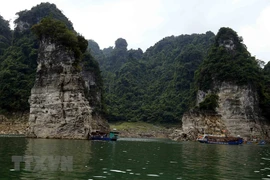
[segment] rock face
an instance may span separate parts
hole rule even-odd
[[[94,130],[108,131],[109,129],[108,123],[106,122],[99,116],[93,117],[92,114],[93,107],[91,107],[84,93],[90,89],[85,86],[87,84],[82,77],[81,73],[77,70],[78,68],[73,53],[65,49],[63,46],[52,43],[47,39],[40,42],[39,54],[37,62],[38,64],[35,84],[31,91],[31,96],[29,100],[30,106],[29,126],[27,130],[27,136],[41,138],[63,138],[86,139],[91,131]]]
[[[109,131],[109,126],[107,121],[100,115],[100,111],[103,109],[102,104],[102,90],[98,88],[97,79],[98,79],[96,74],[84,68],[83,69],[81,73],[81,76],[83,80],[84,84],[84,93],[89,104],[92,110],[92,115],[93,121],[91,121],[91,126],[93,131],[98,131],[96,130],[103,131]]]
[[[182,129],[183,131],[181,135],[182,139],[195,140],[198,134],[208,133],[209,134],[226,134],[229,136],[235,136],[239,135],[247,140],[260,139],[269,139],[270,127],[266,122],[260,115],[260,112],[257,93],[250,87],[246,86],[238,86],[234,84],[224,82],[219,85],[216,85],[214,89],[218,89],[216,93],[219,97],[218,106],[216,109],[216,113],[210,112],[205,112],[198,110],[190,110],[189,112],[185,113],[182,119]],[[207,93],[200,91],[197,94],[197,104],[203,101]]]

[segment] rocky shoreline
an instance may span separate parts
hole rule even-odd
[[[138,122],[130,123],[126,123],[110,124],[111,129],[118,129],[116,130],[120,132],[120,137],[129,138],[160,138],[176,140],[184,140],[179,136],[183,132],[179,129],[175,127],[168,127],[146,123]],[[26,134],[26,130],[28,127],[28,119],[29,115],[27,114],[23,114],[25,115],[13,115],[9,117],[2,115],[0,115],[0,135],[24,135]]]
[[[8,116],[0,115],[0,133],[1,135],[6,134],[4,135],[10,134],[15,135],[24,135],[28,126],[28,122],[29,114],[15,114]]]
[[[170,139],[174,141],[193,141],[196,139],[198,132],[192,131],[186,134],[181,127],[174,126],[172,127],[168,127],[160,125],[154,125],[149,123],[139,122],[123,122],[119,123],[115,123],[111,124],[110,125],[111,130],[116,129],[120,134],[119,138],[153,138],[166,139]],[[12,116],[8,118],[6,116],[0,115],[0,137],[13,136],[25,136],[28,125],[28,119],[29,115]],[[264,139],[268,142],[270,140]]]

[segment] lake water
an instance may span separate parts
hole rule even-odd
[[[162,140],[124,139],[114,142],[109,142],[78,140],[34,139],[0,137],[0,180],[21,179],[77,179],[92,180],[101,179],[124,180],[149,180],[156,179],[165,180],[188,179],[205,179],[210,180],[219,179],[223,180],[228,179],[233,179],[237,180],[246,179],[270,179],[270,146],[248,145],[231,146],[227,145],[215,145],[201,144],[197,142],[177,142]],[[14,166],[15,162],[12,162],[12,156],[17,158],[24,157],[19,168]]]

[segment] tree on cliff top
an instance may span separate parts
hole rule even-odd
[[[242,42],[242,38],[238,36],[236,32],[229,28],[225,28],[221,28],[216,36],[214,44],[210,50],[206,58],[203,62],[200,67],[196,72],[196,84],[197,88],[205,91],[213,88],[214,83],[223,82],[233,82],[239,85],[247,85],[249,84],[256,85],[260,78],[260,68],[257,63],[255,58],[250,55],[245,46]]]
[[[82,55],[86,50],[88,45],[88,43],[83,36],[79,35],[75,36],[77,35],[72,31],[68,29],[66,25],[62,22],[58,20],[56,20],[51,17],[47,17],[42,19],[40,23],[35,25],[31,28],[34,33],[36,34],[40,41],[44,40],[44,38],[49,40],[54,43],[62,45],[68,49],[74,52],[74,55],[77,60],[81,59]]]
[[[125,39],[121,38],[118,38],[115,42],[115,48],[121,48],[127,50],[127,47],[128,45]]]

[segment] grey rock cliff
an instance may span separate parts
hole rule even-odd
[[[95,119],[91,122],[91,126],[93,130],[94,131],[98,130],[101,131],[109,131],[109,127],[108,123],[102,116],[100,111],[103,111],[102,100],[102,91],[103,90],[99,89],[97,82],[98,81],[97,76],[95,73],[85,69],[86,68],[83,68],[81,74],[81,76],[83,80],[85,89],[84,90],[86,98],[89,104],[92,109],[92,118]]]
[[[29,126],[27,130],[27,136],[41,138],[63,138],[86,139],[89,133],[94,130],[108,131],[109,129],[108,123],[103,120],[100,116],[93,117],[92,114],[93,107],[91,107],[85,95],[86,89],[86,83],[82,77],[81,73],[77,69],[73,53],[65,49],[63,46],[52,43],[47,39],[40,42],[39,54],[37,62],[38,63],[35,84],[31,91],[31,96],[29,100],[30,106]]]
[[[214,89],[218,89],[216,93],[219,98],[218,102],[218,106],[216,109],[216,113],[207,112],[198,110],[191,110],[185,113],[182,119],[182,131],[181,137],[190,140],[195,140],[198,134],[208,133],[209,134],[226,134],[229,136],[235,136],[239,135],[247,140],[258,139],[269,139],[270,127],[266,122],[264,118],[260,116],[260,112],[257,93],[251,87],[247,86],[239,86],[232,83],[223,82],[222,84],[216,85]],[[197,103],[202,102],[207,93],[200,91],[197,94]]]

